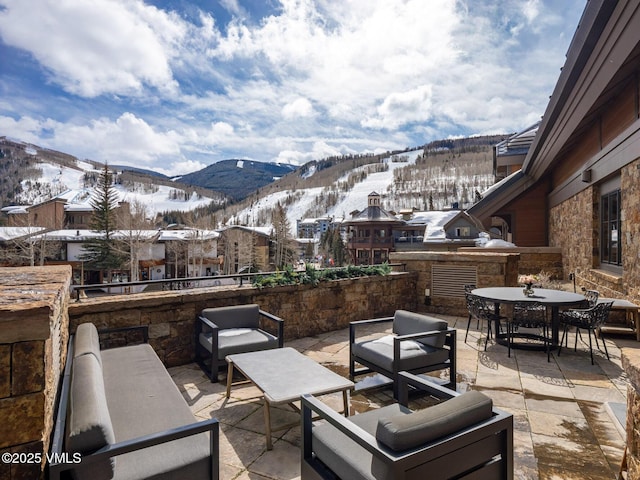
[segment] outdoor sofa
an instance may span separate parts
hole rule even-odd
[[[345,418],[311,395],[305,394],[301,398],[302,421],[301,478],[305,480],[335,479],[364,480],[442,479],[513,480],[513,416],[493,407],[491,399],[480,392],[472,391],[460,394],[420,377],[404,372],[399,372],[399,402]],[[410,391],[417,389],[443,400],[437,405],[413,412],[407,408]]]
[[[98,332],[94,324],[86,323],[78,326],[75,336],[70,337],[50,454],[49,479],[67,478],[96,480],[109,479],[175,479],[180,478],[217,480],[219,476],[219,424],[216,418],[196,422],[186,401],[153,349],[148,343],[101,350]],[[147,327],[133,327],[143,329],[145,342],[148,338]],[[114,329],[109,332],[126,330]]]

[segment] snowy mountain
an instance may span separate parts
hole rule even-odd
[[[270,224],[273,206],[279,203],[285,207],[292,234],[295,235],[297,220],[330,216],[336,219],[349,219],[352,213],[366,208],[368,195],[375,191],[382,196],[385,210],[398,212],[404,209],[429,210],[449,209],[456,203],[461,209],[472,204],[477,193],[483,192],[493,184],[490,149],[466,154],[447,149],[440,150],[425,158],[425,149],[421,148],[397,154],[390,154],[377,162],[363,165],[348,171],[336,179],[321,186],[306,187],[319,172],[316,165],[310,165],[300,170],[297,186],[267,193],[245,202],[230,217],[227,223],[258,226]],[[276,190],[279,186],[277,181],[269,190]]]
[[[95,182],[100,173],[101,166],[92,162],[79,160],[74,157],[11,140],[3,139],[0,144],[3,154],[3,162],[7,164],[17,164],[15,175],[20,175],[19,186],[10,204],[25,205],[37,204],[56,197],[65,199],[70,206],[88,205],[93,194]],[[136,172],[117,169],[113,180],[120,200],[132,204],[138,203],[145,206],[149,217],[153,218],[159,213],[167,211],[189,211],[215,203],[221,204],[226,200],[223,194],[174,182]],[[3,208],[10,203],[6,202]]]

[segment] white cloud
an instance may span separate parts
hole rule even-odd
[[[387,96],[377,110],[378,116],[373,118],[369,118],[362,122],[365,127],[394,129],[406,123],[428,120],[431,116],[432,94],[432,87],[427,85],[422,85],[410,91],[404,92],[395,92]]]
[[[292,102],[286,104],[282,109],[282,114],[285,119],[293,119],[303,117],[311,117],[314,113],[313,107],[310,101],[305,98],[298,98]]]
[[[135,165],[141,167],[150,167],[158,158],[177,156],[180,152],[180,137],[174,132],[157,133],[147,122],[131,113],[124,113],[114,121],[104,118],[97,119],[86,125],[59,124],[55,125],[55,136],[52,142],[55,146],[64,144],[66,149],[78,156],[115,164]]]
[[[32,70],[48,72],[48,83],[39,97],[27,91],[16,94],[19,82],[0,77],[0,134],[7,134],[89,158],[120,157],[159,169],[172,169],[179,161],[208,162],[231,157],[296,162],[342,153],[402,148],[453,135],[518,130],[542,115],[585,0],[506,0],[498,3],[492,0],[370,0],[366,1],[285,0],[255,4],[233,0],[215,0],[216,9],[208,2],[166,0],[167,11],[136,0],[38,0],[38,15],[33,15],[33,3],[22,0],[0,0],[7,7],[0,11],[0,34],[4,43],[30,53],[39,62]],[[218,5],[227,10],[222,17],[214,18]],[[94,99],[74,104],[78,95]]]
[[[138,0],[40,0],[36,8],[33,3],[20,0],[5,0],[6,10],[0,13],[0,29],[5,42],[29,52],[51,73],[53,80],[70,93],[86,97],[93,97],[107,93],[134,95],[140,93],[145,84],[161,90],[175,90],[176,86],[169,64],[169,46],[184,33],[182,28],[167,14]]]
[[[171,177],[183,175],[201,170],[207,166],[207,165],[201,162],[200,162],[185,159],[171,163],[168,168],[163,168],[157,169],[157,171]]]

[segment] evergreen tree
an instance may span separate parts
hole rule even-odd
[[[88,268],[96,270],[106,271],[108,281],[111,282],[111,271],[118,268],[122,265],[123,259],[116,248],[114,236],[116,224],[115,210],[118,204],[118,196],[113,184],[112,174],[106,163],[100,174],[94,194],[90,202],[93,212],[90,224],[91,230],[102,235],[91,239],[84,243],[84,252],[79,258],[86,263]]]

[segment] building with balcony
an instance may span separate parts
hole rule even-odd
[[[366,209],[354,213],[351,219],[345,220],[343,224],[347,230],[347,248],[354,264],[360,265],[365,264],[379,264],[387,261],[390,253],[394,250],[393,230],[405,223],[381,207],[381,195],[374,191],[368,195],[368,205]]]

